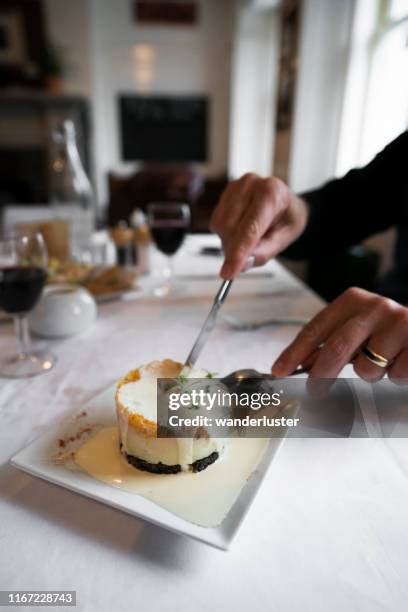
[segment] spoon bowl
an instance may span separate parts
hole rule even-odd
[[[220,380],[225,384],[239,384],[249,380],[260,379],[267,381],[276,380],[279,378],[269,373],[262,373],[254,369],[248,368],[243,368],[234,371],[229,374]],[[308,372],[307,368],[300,366],[289,376],[299,375]]]

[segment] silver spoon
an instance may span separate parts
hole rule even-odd
[[[225,383],[228,382],[232,383],[235,382],[239,383],[249,379],[275,380],[279,378],[269,373],[262,373],[254,369],[247,368],[243,368],[232,372],[228,375],[222,378],[221,381]],[[294,376],[308,372],[307,368],[300,366],[289,376]]]

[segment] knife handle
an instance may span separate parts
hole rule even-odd
[[[215,304],[221,305],[224,301],[227,296],[230,289],[232,283],[232,279],[224,280],[215,298],[214,303]],[[251,254],[247,259],[241,272],[245,272],[253,267],[255,260],[255,256]]]
[[[219,304],[221,305],[224,301],[227,296],[229,291],[232,284],[232,280],[224,280],[221,285],[219,290],[216,295],[214,302],[214,303]]]

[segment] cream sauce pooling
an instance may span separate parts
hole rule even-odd
[[[117,427],[110,427],[101,430],[84,443],[75,454],[75,462],[86,472],[98,480],[120,489],[143,496],[183,519],[204,527],[214,527],[220,524],[231,508],[251,474],[260,462],[268,443],[266,439],[231,439],[222,458],[200,473],[183,472],[175,475],[157,475],[137,470],[128,464],[119,451],[119,440]]]

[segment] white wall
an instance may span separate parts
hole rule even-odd
[[[44,5],[46,20],[47,31],[51,41],[61,51],[65,69],[64,80],[64,85],[66,93],[86,96],[90,94],[90,68],[89,27],[86,0],[69,0],[69,8],[65,0],[45,0]]]
[[[297,89],[291,167],[291,186],[298,192],[318,186],[334,176],[341,176],[353,166],[361,165],[362,160],[358,155],[361,144],[362,123],[367,114],[369,92],[367,88],[372,36],[375,26],[379,0],[304,0],[300,52],[299,78]],[[365,241],[366,245],[375,249],[382,254],[381,272],[388,270],[392,262],[392,250],[395,233],[392,229]],[[395,67],[391,56],[389,66],[391,71]],[[378,85],[384,88],[385,78]],[[371,156],[363,160],[365,164]],[[385,142],[376,148],[381,149]]]
[[[295,101],[295,110],[290,171],[290,184],[297,191],[302,191],[319,185],[335,175],[342,112],[353,20],[355,0],[303,0],[303,9],[299,56],[299,70]]]
[[[103,206],[107,198],[106,174],[109,170],[123,171],[131,168],[121,162],[117,110],[117,94],[122,91],[145,93],[192,94],[204,94],[210,97],[209,163],[200,166],[205,173],[214,174],[227,170],[228,155],[231,41],[233,27],[232,20],[234,0],[199,0],[199,24],[191,27],[148,27],[139,25],[133,21],[131,0],[69,0],[44,0],[49,34],[63,51],[67,69],[65,77],[65,92],[89,96],[92,103],[94,172],[98,199]]]
[[[372,47],[373,37],[376,30],[379,10],[379,0],[355,0],[355,10],[351,34],[350,49],[341,120],[337,165],[337,175],[344,175],[350,168],[361,164],[360,154],[362,135],[362,129],[367,106],[370,69],[372,58]]]
[[[303,0],[299,50],[299,65],[295,101],[290,165],[290,183],[295,190],[300,191],[316,186],[335,175],[344,95],[349,60],[352,26],[356,0]],[[274,123],[277,88],[277,74],[280,38],[279,32],[280,20],[279,12],[270,8],[266,10],[255,10],[263,6],[276,7],[277,3],[252,0],[240,0],[236,24],[232,70],[231,126],[230,137],[230,170],[233,177],[249,170],[268,175],[271,171],[274,134]]]
[[[229,163],[229,173],[231,177],[237,177],[249,171],[268,176],[272,172],[273,158],[278,71],[280,47],[280,15],[276,9],[241,2],[236,4],[235,29],[232,59],[231,105]]]
[[[231,39],[232,31],[232,0],[200,0],[200,22],[194,27],[150,27],[137,25],[131,18],[131,2],[127,0],[89,0],[91,35],[91,53],[92,99],[94,115],[94,149],[96,153],[97,187],[100,201],[106,201],[106,175],[109,170],[123,170],[127,167],[120,161],[120,146],[118,134],[117,96],[120,91],[179,94],[207,94],[210,98],[210,154],[208,163],[202,166],[204,172],[211,174],[225,171],[227,166]]]

